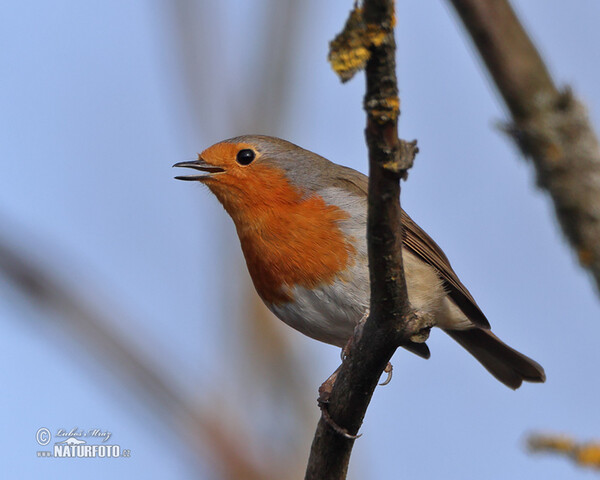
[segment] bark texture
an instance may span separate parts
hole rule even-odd
[[[551,196],[559,222],[566,237],[576,253],[581,265],[592,274],[600,292],[600,146],[585,108],[569,89],[558,90],[541,57],[516,16],[507,0],[451,0],[487,67],[512,116],[512,123],[505,128],[526,157],[530,158],[536,169],[538,185]]]
[[[352,447],[369,403],[380,376],[397,347],[408,341],[412,335],[420,330],[419,323],[409,308],[402,261],[402,231],[400,219],[400,181],[412,164],[416,150],[416,142],[403,142],[398,139],[397,120],[399,116],[399,102],[395,66],[394,13],[392,0],[365,0],[362,13],[354,11],[352,15],[362,15],[362,20],[347,22],[347,29],[357,24],[366,35],[368,51],[366,66],[366,94],[363,102],[367,115],[366,140],[368,145],[370,165],[367,232],[370,268],[371,300],[370,314],[363,327],[358,327],[337,377],[323,416],[319,422],[312,446],[305,479],[342,479],[346,477]],[[343,32],[339,38],[343,39],[347,32]],[[343,58],[354,58],[351,54]]]

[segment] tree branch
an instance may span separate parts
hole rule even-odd
[[[506,0],[450,0],[463,21],[513,117],[513,123],[506,128],[523,153],[532,160],[537,172],[538,185],[550,194],[562,230],[576,252],[582,266],[592,273],[600,291],[600,178],[600,146],[584,107],[573,95],[569,89],[558,91],[541,57]]]
[[[367,408],[380,376],[397,347],[408,340],[419,328],[410,311],[402,262],[402,231],[400,219],[401,210],[399,201],[400,181],[412,164],[416,150],[416,142],[408,143],[398,140],[397,121],[399,114],[399,102],[395,66],[394,14],[392,0],[364,0],[364,13],[359,8],[354,10],[346,27],[362,29],[362,33],[355,35],[344,32],[331,44],[336,49],[336,41],[343,42],[345,38],[350,38],[350,49],[336,58],[357,59],[355,52],[365,45],[356,45],[356,36],[366,39],[369,52],[366,67],[367,91],[363,102],[367,115],[366,138],[369,149],[369,163],[370,167],[367,234],[369,253],[371,296],[370,314],[363,327],[358,328],[336,379],[329,401],[326,405],[329,421],[322,417],[317,427],[306,472],[306,479],[345,479],[354,439],[334,431],[330,421],[355,436],[361,425]]]

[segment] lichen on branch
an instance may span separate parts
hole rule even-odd
[[[600,442],[578,442],[572,438],[564,435],[550,434],[534,434],[529,437],[527,441],[527,445],[530,452],[535,453],[545,452],[554,453],[565,455],[572,459],[577,464],[586,467],[600,469]]]
[[[371,55],[371,47],[378,47],[389,41],[392,30],[395,25],[395,18],[392,14],[391,20],[380,24],[367,23],[364,19],[363,9],[356,4],[349,16],[343,29],[330,43],[328,59],[334,72],[339,76],[342,82],[347,82],[358,72],[364,69]]]

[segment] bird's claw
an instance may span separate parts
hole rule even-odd
[[[330,416],[327,407],[327,403],[323,403],[319,402],[319,408],[320,408],[323,420],[337,433],[345,438],[351,440],[355,440],[362,436],[361,434],[354,435],[350,433],[344,428],[336,424]]]
[[[388,374],[387,375],[386,379],[381,383],[378,385],[383,386],[388,385],[391,381],[392,380],[393,368],[392,364],[388,362],[384,370],[384,372]]]
[[[339,372],[341,368],[341,364],[322,384],[318,390],[319,395],[318,398],[319,407],[323,404],[328,404],[329,400],[335,381]]]

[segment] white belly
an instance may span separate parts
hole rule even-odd
[[[301,287],[291,289],[294,301],[278,305],[266,305],[276,316],[295,329],[310,337],[323,342],[343,347],[369,306],[369,292],[368,272],[365,265],[356,264],[352,268],[351,282],[337,279],[331,285],[323,285],[311,290]],[[412,308],[422,315],[431,316],[435,324],[441,328],[456,329],[468,328],[473,325],[447,296],[443,284],[436,271],[409,251],[404,250],[403,255],[409,300]]]

